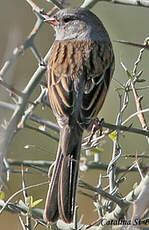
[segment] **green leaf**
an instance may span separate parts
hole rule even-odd
[[[117,92],[124,91],[124,88],[116,88],[115,91]]]
[[[132,80],[133,80],[133,77],[128,70],[124,71],[126,72],[128,78]]]
[[[33,196],[29,196],[27,197],[25,202],[29,209],[31,209],[38,205],[41,201],[42,203],[42,199],[39,199],[35,201],[33,201]]]
[[[0,199],[3,200],[5,199],[5,193],[2,191],[0,191]]]
[[[133,77],[123,63],[121,61],[121,64],[123,68],[126,73],[128,78],[132,80],[133,80]]]
[[[116,131],[114,131],[108,135],[112,141],[116,141],[117,136]]]
[[[94,148],[93,150],[92,148],[91,154],[99,153],[99,154],[103,152],[105,150],[102,148]]]
[[[32,203],[32,208],[33,208],[43,201],[43,199],[39,199],[35,201]]]

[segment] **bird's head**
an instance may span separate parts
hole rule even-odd
[[[107,34],[102,23],[98,18],[98,17],[88,10],[83,8],[67,8],[57,12],[54,16],[47,18],[45,21],[53,26],[56,32],[56,40],[101,40],[101,39],[105,34],[105,32],[107,37]]]

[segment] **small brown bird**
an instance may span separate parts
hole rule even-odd
[[[90,129],[102,106],[114,71],[114,55],[110,39],[102,23],[93,13],[86,9],[80,8],[69,8],[58,11],[55,16],[46,20],[50,24],[55,28],[56,36],[52,49],[48,65],[48,79],[49,97],[52,109],[60,128],[60,136],[56,159],[47,197],[44,214],[47,221],[54,222],[60,218],[67,223],[71,222],[73,218],[74,209],[76,201],[76,194],[78,175],[81,145],[83,130],[86,129]]]

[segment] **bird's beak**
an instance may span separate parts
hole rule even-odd
[[[57,26],[58,25],[58,21],[53,17],[47,17],[49,16],[45,17],[44,22],[45,22],[53,26]]]

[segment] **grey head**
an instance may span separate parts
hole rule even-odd
[[[102,23],[95,14],[88,10],[83,8],[67,8],[57,12],[53,17],[46,20],[47,22],[53,26],[56,32],[56,40],[98,40],[105,41],[109,42],[109,36]]]

